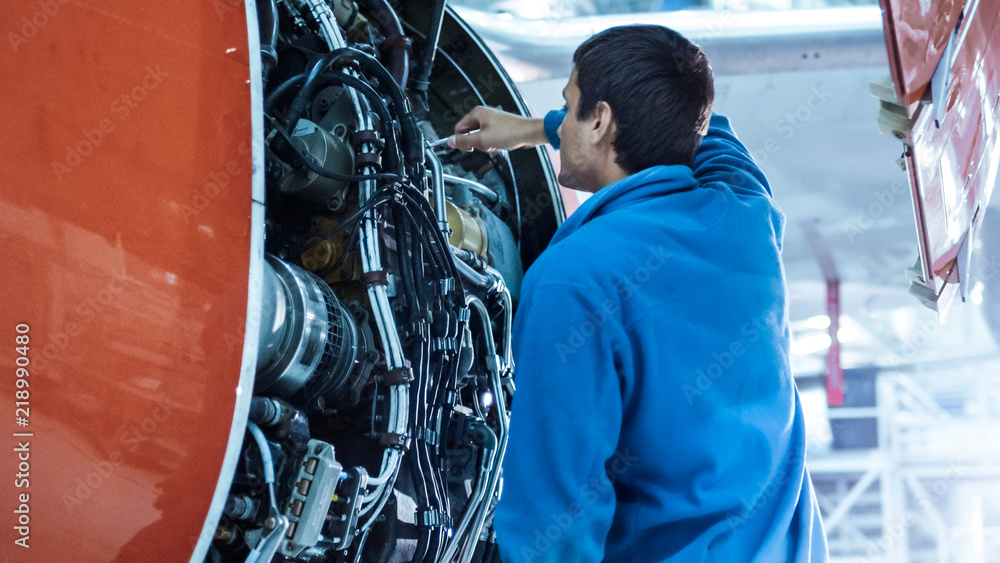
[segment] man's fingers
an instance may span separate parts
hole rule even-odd
[[[481,128],[481,125],[478,120],[470,119],[468,115],[464,119],[455,125],[455,135],[462,135]]]
[[[463,134],[457,134],[450,138],[449,145],[455,148],[466,151],[471,151],[475,149],[482,149],[479,144],[480,138],[480,131]]]
[[[482,124],[480,115],[481,111],[481,107],[476,107],[462,118],[455,126],[455,134],[458,135],[464,134],[481,128]]]

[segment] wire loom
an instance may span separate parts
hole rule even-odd
[[[244,510],[226,513],[209,557],[225,561],[266,560],[278,554],[291,561],[498,561],[492,533],[484,533],[497,498],[507,431],[513,369],[509,347],[512,304],[502,276],[478,257],[457,251],[449,243],[444,206],[432,207],[445,201],[444,175],[438,157],[424,140],[423,130],[400,84],[377,58],[361,48],[343,45],[332,13],[321,0],[302,2],[276,1],[278,20],[271,48],[278,56],[269,77],[287,76],[268,89],[264,105],[269,157],[281,162],[275,174],[312,174],[346,184],[346,208],[335,212],[304,204],[274,188],[279,178],[269,176],[266,252],[298,266],[302,253],[325,241],[339,240],[340,253],[313,273],[341,300],[357,304],[364,312],[342,322],[358,322],[376,336],[378,352],[356,363],[353,382],[306,382],[309,388],[332,394],[306,404],[297,402],[297,396],[254,395],[253,438],[248,438],[230,497]],[[324,116],[314,114],[317,95],[337,87],[357,118],[350,124],[354,171],[326,168],[321,157],[296,144],[293,133],[302,118],[318,124]],[[309,494],[294,477],[309,457],[306,445],[317,441],[332,444],[342,470],[333,501],[323,514],[307,514],[289,501],[293,488],[299,497]],[[304,64],[281,57],[290,45],[315,52]],[[299,531],[316,518],[325,520],[319,537],[302,539]],[[360,386],[356,404],[331,391]],[[420,81],[428,80],[433,56],[425,56]],[[495,193],[472,180],[467,180],[484,196]],[[425,106],[426,84],[418,93]],[[363,18],[353,7],[349,18]],[[486,197],[494,205],[499,196]],[[325,221],[333,227],[316,228]],[[329,51],[315,50],[325,43]]]

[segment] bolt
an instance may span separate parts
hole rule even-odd
[[[275,517],[270,517],[266,519],[265,523],[265,527],[268,529],[273,529],[277,525],[277,521]]]

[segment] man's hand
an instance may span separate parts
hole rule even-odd
[[[478,106],[471,111],[456,124],[454,136],[448,140],[450,146],[467,151],[478,150],[489,152],[535,146],[547,142],[543,120],[523,117],[492,108]]]

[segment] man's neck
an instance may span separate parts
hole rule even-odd
[[[614,156],[612,156],[609,163],[600,169],[595,184],[597,188],[593,190],[595,192],[602,188],[620,181],[627,177],[631,174],[620,167],[615,160]]]

